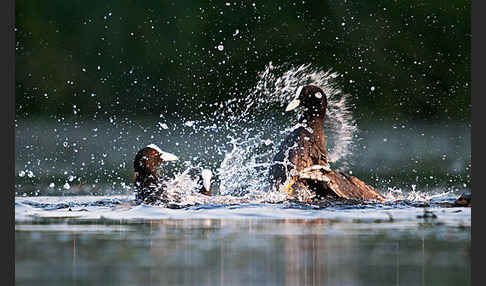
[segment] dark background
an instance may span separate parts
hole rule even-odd
[[[212,102],[237,97],[256,85],[257,75],[268,63],[296,65],[311,63],[314,68],[332,69],[342,75],[338,80],[343,91],[351,94],[357,119],[404,121],[409,120],[471,120],[471,1],[259,1],[254,4],[250,1],[141,1],[16,1],[15,102],[17,119],[74,117],[97,119],[106,118],[113,114],[124,114],[128,116],[157,116],[165,111],[170,115],[175,112],[186,113],[202,102]],[[225,46],[221,52],[218,48],[219,44]]]

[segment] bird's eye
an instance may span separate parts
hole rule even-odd
[[[322,94],[320,92],[316,92],[318,93],[315,93],[315,97],[319,99],[323,98],[322,97]]]
[[[155,155],[155,151],[152,151],[151,155]]]

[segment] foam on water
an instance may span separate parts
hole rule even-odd
[[[433,205],[425,209],[402,203],[391,205],[363,205],[351,207],[337,206],[325,208],[318,208],[311,205],[305,206],[292,204],[288,202],[273,204],[257,201],[253,202],[242,200],[238,198],[223,200],[216,198],[211,204],[191,206],[179,209],[145,205],[135,205],[133,196],[84,196],[80,197],[47,197],[15,198],[15,218],[17,222],[29,221],[39,219],[96,220],[100,219],[129,222],[164,219],[296,219],[324,219],[335,222],[355,223],[368,222],[374,225],[362,224],[363,226],[372,228],[387,227],[395,228],[400,227],[417,227],[425,221],[430,221],[443,225],[471,227],[471,208],[445,208]],[[425,211],[437,215],[433,218],[421,218]]]
[[[402,201],[421,202],[430,202],[451,201],[459,196],[460,192],[450,190],[436,189],[429,190],[426,192],[420,191],[416,189],[415,185],[412,185],[410,191],[405,191],[399,188],[390,188],[385,192],[383,194],[388,202],[398,202]]]

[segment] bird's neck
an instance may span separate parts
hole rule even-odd
[[[317,116],[308,116],[306,120],[306,124],[308,128],[312,129],[311,141],[314,142],[315,146],[320,150],[320,154],[319,159],[315,160],[314,164],[327,164],[327,155],[326,138],[323,127],[324,121],[324,115]]]
[[[301,119],[300,121],[306,125],[311,128],[315,131],[321,131],[323,127],[324,119],[324,114],[316,113],[305,113]]]

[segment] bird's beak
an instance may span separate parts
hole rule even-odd
[[[134,172],[133,177],[133,179],[135,182],[138,176],[138,172]]]
[[[158,146],[154,144],[149,144],[151,145],[146,146],[155,150],[161,154],[160,156],[163,161],[177,161],[178,159],[178,157],[177,156],[167,152],[162,151]]]
[[[300,100],[298,99],[302,90],[303,86],[300,86],[297,91],[294,99],[290,102],[286,108],[286,112],[293,110],[300,105]]]
[[[177,161],[179,158],[175,155],[167,152],[161,151],[161,155],[160,156],[162,160],[166,162],[171,161]]]
[[[201,173],[202,178],[203,182],[203,186],[206,192],[209,193],[210,191],[211,186],[211,182],[212,176],[213,176],[211,171],[207,169],[203,169]]]
[[[300,102],[301,101],[297,98],[296,98],[292,100],[287,106],[285,110],[287,112],[293,110],[297,107],[299,106]]]

